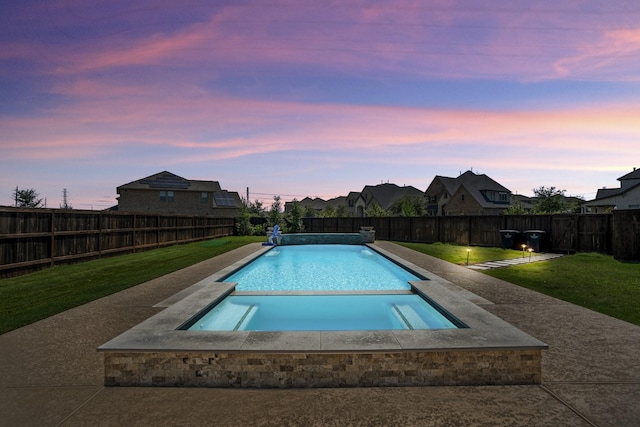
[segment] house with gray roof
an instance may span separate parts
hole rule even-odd
[[[222,217],[236,217],[242,204],[239,194],[222,189],[218,181],[189,180],[166,171],[158,173],[117,187],[119,211],[163,214],[208,215]]]
[[[303,209],[312,208],[318,215],[323,210],[328,207],[336,209],[341,206],[345,207],[350,216],[361,217],[366,216],[367,209],[371,207],[374,202],[387,211],[396,201],[408,196],[423,198],[423,192],[415,187],[409,186],[399,186],[395,184],[387,183],[372,186],[366,185],[361,192],[352,191],[346,196],[340,196],[326,201],[320,198],[314,198],[306,197],[298,202]],[[285,205],[285,212],[289,212],[293,203],[288,201]]]
[[[317,216],[327,205],[327,201],[323,199],[318,197],[314,198],[306,197],[299,201],[296,200],[299,206],[304,210],[313,210]],[[285,214],[289,212],[293,206],[293,201],[289,202],[285,202],[284,207]]]
[[[355,208],[356,216],[366,216],[367,209],[371,207],[376,202],[382,209],[388,210],[397,201],[405,197],[423,197],[425,193],[412,186],[400,186],[390,183],[384,183],[374,186],[366,185],[355,202]]]
[[[633,168],[633,171],[619,178],[620,184],[620,188],[612,188],[614,189],[603,188],[598,190],[595,199],[583,203],[582,208],[583,213],[605,213],[610,212],[616,209],[622,210],[627,209],[640,209],[640,169]]]
[[[424,193],[427,200],[427,211],[430,216],[461,215],[502,215],[506,209],[510,206],[512,199],[511,191],[484,174],[477,174],[472,171],[467,171],[456,178],[436,176]]]

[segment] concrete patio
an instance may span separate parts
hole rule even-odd
[[[211,425],[234,426],[326,425],[409,426],[439,425],[544,426],[638,426],[640,413],[640,327],[489,277],[477,271],[420,254],[389,242],[377,241],[379,246],[449,281],[452,288],[461,287],[489,301],[483,308],[549,345],[549,350],[543,352],[542,385],[524,386],[363,388],[333,389],[267,389],[142,388],[104,387],[103,355],[96,351],[97,347],[161,310],[153,306],[258,249],[261,245],[253,244],[60,314],[0,336],[0,420],[6,426],[136,426]]]

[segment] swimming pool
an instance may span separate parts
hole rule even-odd
[[[214,302],[211,307],[188,322],[183,329],[200,331],[321,331],[432,329],[456,328],[464,325],[443,311],[439,310],[413,291],[409,282],[424,279],[396,264],[365,245],[317,244],[275,247],[236,272],[220,280],[224,282],[236,282],[235,291],[220,302]]]
[[[337,331],[360,330],[401,330],[457,328],[455,324],[416,294],[354,294],[348,295],[233,295],[226,298],[187,329],[192,330],[227,331]]]
[[[490,302],[399,256],[410,251],[392,243],[366,244],[371,249],[423,278],[410,283],[413,292],[426,298],[464,323],[467,327],[426,330],[421,329],[286,331],[200,331],[183,329],[186,323],[228,296],[242,293],[234,290],[237,283],[221,281],[272,249],[257,244],[234,250],[237,254],[210,275],[155,305],[163,310],[97,348],[104,356],[104,384],[110,386],[245,387],[277,388],[296,387],[336,387],[540,384],[542,352],[548,346],[481,308]],[[282,295],[306,292],[261,292]],[[359,291],[373,295],[377,291]],[[315,290],[306,294],[319,295]],[[253,291],[244,295],[261,293]]]
[[[399,266],[368,247],[363,245],[318,244],[312,245],[279,246],[270,250],[240,270],[220,280],[226,282],[237,282],[236,291],[364,291],[410,290],[409,281],[422,280],[422,278]]]

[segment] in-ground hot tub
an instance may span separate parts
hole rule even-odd
[[[541,383],[541,357],[546,345],[480,308],[475,303],[491,303],[448,282],[373,245],[367,245],[367,249],[374,251],[416,275],[417,280],[411,280],[409,286],[411,293],[424,296],[467,327],[429,330],[417,329],[266,331],[209,331],[180,329],[205,310],[236,291],[236,283],[219,281],[271,249],[262,247],[255,254],[203,280],[165,303],[165,310],[100,347],[105,359],[105,384],[115,386],[276,387],[411,386],[438,385],[535,384]],[[357,291],[371,294],[379,291]]]

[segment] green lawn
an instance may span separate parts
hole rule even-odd
[[[486,274],[599,312],[636,324],[640,326],[640,263],[625,263],[617,261],[610,256],[594,253],[580,253],[548,261],[524,264],[510,267],[482,271]],[[411,249],[461,265],[466,264],[466,247],[441,244],[414,244],[398,243]],[[492,248],[471,247],[470,264],[491,260],[507,259],[522,256],[522,252]]]
[[[489,261],[510,259],[515,258],[522,257],[522,252],[514,250],[504,250],[500,248],[476,247],[470,247],[457,245],[437,243],[430,244],[416,243],[394,242],[406,247],[450,262],[455,264],[466,265],[468,253],[468,264],[475,264]]]
[[[226,252],[252,242],[264,241],[264,237],[230,237],[226,238],[175,246],[132,254],[94,260],[72,265],[58,266],[19,277],[0,280],[0,333],[6,332],[102,297],[136,285]],[[608,256],[590,253],[567,256],[556,260],[485,271],[489,275],[640,325],[640,263],[621,263]],[[467,247],[441,244],[420,244],[398,243],[409,248],[458,264],[465,265],[468,253],[470,264],[493,260],[514,258],[522,256],[522,252],[492,248],[471,247],[469,253]]]
[[[114,257],[98,259],[77,264],[56,266],[37,272],[22,276],[0,280],[0,334],[17,328],[102,297],[142,283],[210,258],[252,242],[264,241],[264,237],[227,237],[225,238],[174,246]]]

